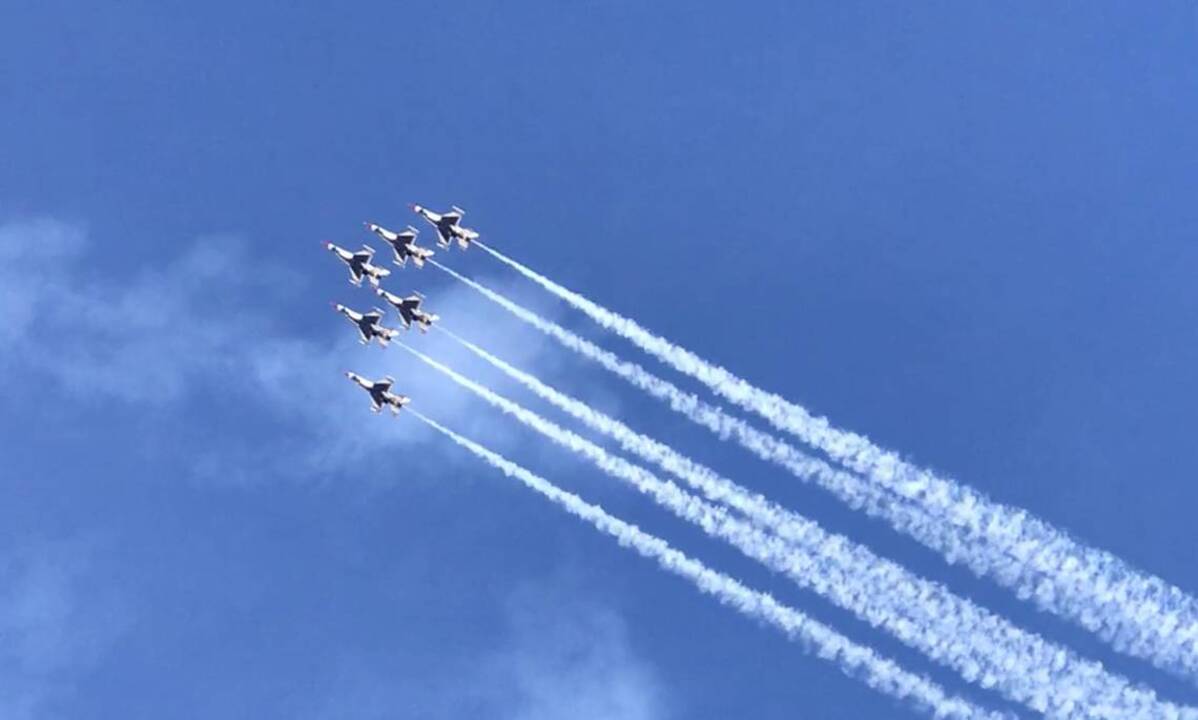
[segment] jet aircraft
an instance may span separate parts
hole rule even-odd
[[[341,248],[331,242],[327,242],[323,245],[346,264],[349,270],[351,284],[360,287],[363,278],[367,279],[371,285],[378,287],[380,279],[392,274],[390,270],[373,265],[371,261],[375,252],[373,248],[364,245],[360,250],[353,252]]]
[[[380,323],[385,312],[377,308],[365,313],[359,313],[341,304],[334,304],[335,309],[346,317],[357,328],[362,344],[369,344],[373,338],[377,338],[380,346],[386,346],[390,340],[398,336],[398,331],[385,327]]]
[[[392,393],[391,388],[395,381],[390,375],[376,381],[371,381],[353,372],[345,372],[346,377],[368,392],[371,398],[373,412],[379,413],[384,406],[388,407],[394,415],[398,415],[399,411],[411,401],[409,397]]]
[[[365,223],[366,227],[388,243],[393,249],[395,255],[394,264],[404,267],[408,258],[411,258],[416,267],[422,268],[425,260],[435,254],[433,250],[417,246],[415,242],[418,231],[410,225],[398,233],[373,223]]]
[[[397,309],[405,328],[410,328],[413,321],[418,324],[423,333],[440,317],[420,309],[423,297],[417,293],[405,298],[388,292],[381,288],[377,288],[376,293]]]
[[[467,249],[470,243],[479,237],[479,233],[471,229],[461,226],[460,222],[465,213],[462,209],[454,206],[447,213],[438,213],[418,205],[411,205],[412,209],[423,216],[436,229],[438,236],[438,244],[447,249],[455,239],[462,249]]]

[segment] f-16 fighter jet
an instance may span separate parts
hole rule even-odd
[[[479,236],[478,232],[461,226],[460,222],[465,213],[462,209],[455,206],[445,213],[437,213],[429,210],[419,205],[411,205],[412,209],[423,216],[427,221],[435,227],[438,234],[438,243],[445,248],[449,248],[455,238],[462,249],[467,249],[471,241],[476,240]]]
[[[365,223],[366,227],[383,239],[391,246],[395,254],[394,264],[404,267],[409,257],[418,268],[423,268],[425,259],[435,254],[433,250],[416,246],[415,241],[418,231],[410,225],[403,231],[395,232],[373,223]]]
[[[370,312],[359,313],[341,304],[334,304],[335,309],[346,317],[349,321],[355,325],[359,333],[362,344],[369,344],[372,338],[377,338],[380,346],[386,346],[390,340],[398,336],[398,331],[384,327],[380,323],[385,312],[374,307]]]
[[[410,397],[395,394],[390,391],[395,379],[389,376],[377,381],[371,381],[352,372],[345,372],[346,377],[368,392],[371,398],[373,412],[379,413],[384,406],[389,407],[393,415],[397,415],[402,408],[410,402]]]
[[[396,308],[405,327],[409,330],[413,321],[419,325],[422,332],[427,332],[427,329],[440,317],[418,309],[423,299],[418,293],[405,298],[390,293],[380,287],[375,292]]]
[[[363,246],[358,252],[351,252],[337,246],[330,242],[325,242],[325,247],[339,257],[348,267],[352,284],[360,287],[364,277],[374,286],[377,287],[381,278],[390,275],[390,270],[373,265],[371,261],[375,251],[368,246]]]

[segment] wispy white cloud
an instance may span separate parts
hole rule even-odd
[[[0,364],[8,378],[47,384],[40,398],[106,411],[112,402],[159,412],[191,412],[194,403],[217,398],[235,400],[248,416],[265,412],[273,426],[255,433],[248,424],[229,422],[218,446],[187,448],[196,476],[228,483],[261,482],[262,477],[317,477],[390,447],[430,442],[432,436],[421,424],[370,415],[367,398],[341,375],[349,369],[372,376],[395,374],[400,391],[474,432],[482,431],[501,445],[515,435],[509,424],[470,410],[471,399],[430,375],[412,375],[401,356],[375,347],[361,348],[352,329],[324,305],[331,298],[366,308],[379,302],[372,294],[347,286],[336,298],[310,297],[312,283],[257,253],[245,241],[230,235],[202,236],[189,244],[176,241],[155,256],[113,256],[90,242],[86,227],[49,218],[0,223]],[[530,365],[545,369],[540,334],[496,327],[491,310],[454,284],[429,293],[429,307],[455,325],[493,343]],[[392,276],[388,286],[394,291],[425,290],[431,277],[410,269]],[[440,337],[412,337],[432,349],[441,343],[452,356],[460,352]],[[328,258],[328,277],[344,277],[344,269]]]
[[[588,597],[574,582],[559,575],[529,583],[496,601],[503,609],[503,629],[493,648],[480,653],[465,651],[458,657],[449,652],[439,660],[439,667],[417,676],[398,670],[392,673],[381,672],[378,662],[367,663],[359,658],[342,657],[335,661],[330,682],[306,703],[299,716],[320,720],[350,717],[365,720],[418,717],[430,720],[471,720],[482,717],[503,720],[557,720],[561,718],[586,718],[590,720],[667,720],[674,716],[670,694],[653,665],[636,650],[623,618],[616,610]]]
[[[651,665],[639,657],[632,646],[624,620],[611,609],[572,596],[568,601],[544,593],[541,588],[530,588],[511,597],[508,608],[512,630],[510,644],[489,660],[499,687],[508,687],[508,711],[500,716],[518,720],[556,720],[567,716],[597,720],[654,720],[669,716],[666,695]]]
[[[9,361],[19,361],[60,384],[79,403],[110,399],[159,405],[180,400],[200,377],[229,370],[236,364],[238,343],[262,329],[263,318],[252,312],[241,312],[232,299],[271,287],[270,278],[249,271],[234,260],[244,253],[244,244],[232,237],[204,237],[171,260],[130,264],[126,278],[102,280],[88,263],[101,255],[89,252],[84,229],[48,218],[0,225],[0,256],[6,260],[0,272],[0,286],[6,288],[0,307],[9,343],[4,353]]]
[[[84,231],[76,226],[47,219],[39,219],[8,223],[0,226],[0,337],[9,349],[29,332],[35,316],[42,303],[52,296],[43,289],[55,268],[65,262],[71,262],[84,245]]]
[[[75,682],[107,654],[129,624],[128,603],[101,580],[93,556],[99,546],[96,541],[76,539],[63,541],[30,540],[0,552],[0,678],[0,716],[8,720],[30,720],[54,715],[55,706],[70,697]]]

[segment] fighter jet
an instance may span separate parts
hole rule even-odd
[[[462,249],[468,248],[470,243],[479,237],[479,232],[463,227],[459,223],[466,212],[454,205],[448,213],[437,213],[429,210],[419,205],[411,205],[412,209],[423,216],[427,221],[435,227],[438,234],[438,244],[447,249],[455,238]]]
[[[362,278],[367,278],[371,285],[377,287],[381,278],[390,275],[390,270],[373,265],[371,261],[375,252],[373,248],[364,245],[358,252],[352,252],[341,248],[330,242],[325,242],[324,246],[336,255],[348,266],[351,284],[361,287]]]
[[[397,415],[402,408],[410,402],[410,397],[395,394],[390,391],[395,379],[389,376],[377,381],[371,381],[352,372],[345,372],[346,377],[368,392],[371,398],[373,412],[379,413],[385,405],[390,409],[393,415]]]
[[[335,309],[355,325],[359,333],[362,345],[369,344],[373,338],[377,338],[379,345],[385,347],[390,340],[398,336],[398,331],[382,326],[381,321],[385,312],[374,307],[370,312],[359,313],[341,304],[334,304]]]
[[[440,317],[418,309],[424,297],[417,293],[405,298],[388,292],[380,287],[375,292],[396,308],[405,327],[409,330],[413,321],[419,325],[421,331],[425,332]]]
[[[373,223],[365,223],[366,227],[383,239],[391,246],[395,254],[394,263],[402,267],[406,266],[406,261],[409,257],[418,268],[422,268],[426,259],[434,254],[433,250],[416,246],[415,241],[418,231],[410,225],[403,231],[395,232]]]

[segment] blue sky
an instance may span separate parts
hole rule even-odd
[[[1197,403],[1198,223],[1198,19],[1192,4],[742,3],[720,9],[680,3],[263,3],[123,3],[105,6],[17,0],[0,29],[0,434],[0,716],[18,718],[597,718],[601,719],[918,717],[708,599],[452,448],[410,419],[375,418],[340,372],[392,373],[423,410],[689,551],[962,692],[973,692],[949,673],[686,527],[428,373],[400,352],[360,347],[328,301],[373,305],[317,242],[369,243],[360,222],[412,223],[405,204],[460,205],[495,247],[742,375],[1193,591]],[[1198,690],[1126,658],[730,446],[726,446],[555,347],[431,269],[393,275],[392,290],[419,289],[451,328],[761,491],[1004,614],[1185,702],[1198,703]],[[622,353],[638,357],[479,252],[451,253],[451,264]],[[534,401],[435,335],[413,339],[438,357],[536,408]]]

